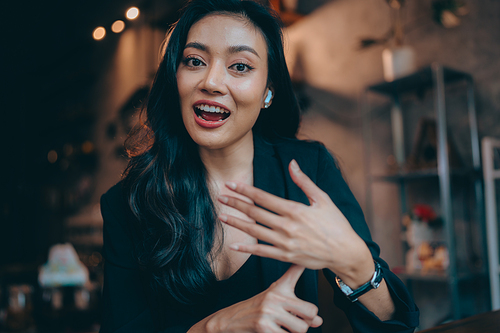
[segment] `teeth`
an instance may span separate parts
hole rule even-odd
[[[229,112],[225,110],[220,108],[220,107],[211,106],[207,105],[198,105],[197,108],[205,112],[220,113],[229,113]]]

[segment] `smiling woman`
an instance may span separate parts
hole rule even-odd
[[[299,141],[295,137],[299,122],[299,111],[284,58],[280,25],[269,9],[250,1],[228,0],[192,0],[170,32],[170,38],[142,114],[143,122],[127,141],[131,159],[121,182],[109,190],[100,200],[104,222],[104,255],[106,259],[102,332],[319,332],[323,320],[318,315],[317,270],[323,269],[335,292],[335,303],[345,311],[355,332],[412,332],[418,323],[418,311],[404,286],[379,256],[378,246],[372,241],[361,210],[343,179],[332,157],[321,144]]]
[[[252,129],[264,105],[264,99],[270,89],[267,79],[267,49],[266,42],[261,32],[240,17],[232,15],[211,14],[205,17],[193,25],[188,34],[182,60],[177,71],[177,82],[184,125],[190,136],[200,148],[200,154],[208,154],[215,148],[228,149],[234,145],[247,149],[247,154],[253,151]]]

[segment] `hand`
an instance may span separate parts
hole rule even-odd
[[[295,285],[305,269],[303,266],[292,265],[284,275],[270,286],[267,290],[247,300],[233,305],[217,312],[207,319],[205,323],[198,323],[205,326],[207,332],[286,332],[285,329],[291,332],[307,332],[309,327],[319,327],[323,322],[322,318],[317,315],[318,309],[315,305],[299,299],[294,294]],[[189,331],[196,331],[200,328],[198,324]]]
[[[356,280],[367,282],[373,273],[374,267],[371,255],[364,241],[358,236],[342,213],[332,201],[329,196],[318,187],[301,171],[297,163],[293,159],[289,166],[289,171],[293,181],[300,187],[309,199],[310,206],[277,197],[247,184],[227,182],[226,186],[233,191],[248,198],[261,208],[234,197],[220,196],[219,201],[244,213],[251,219],[262,224],[250,223],[234,216],[226,215],[220,215],[220,220],[249,234],[254,237],[272,245],[257,244],[253,245],[234,244],[230,247],[235,250],[271,258],[304,266],[311,269],[318,269],[329,268],[337,274],[344,280],[356,276]]]

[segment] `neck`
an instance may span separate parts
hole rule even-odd
[[[202,147],[199,148],[200,157],[208,173],[209,182],[222,183],[229,181],[239,181],[249,183],[253,183],[253,161],[254,153],[253,136],[249,134],[246,139],[240,141],[236,144],[222,149],[206,149]]]

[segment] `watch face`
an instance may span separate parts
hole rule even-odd
[[[336,278],[337,285],[338,285],[341,290],[345,295],[349,295],[353,293],[352,289],[348,286],[341,280],[338,278]]]

